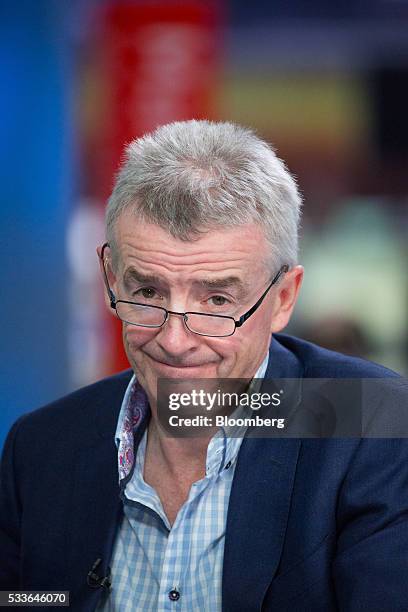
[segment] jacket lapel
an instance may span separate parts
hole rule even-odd
[[[248,438],[243,441],[240,451],[232,488],[227,519],[223,577],[223,612],[232,612],[260,610],[263,597],[277,569],[283,545],[297,461],[301,441],[293,439],[254,439]]]
[[[121,504],[119,498],[117,459],[116,449],[112,435],[112,439],[100,440],[92,446],[81,452],[76,465],[76,487],[72,497],[72,503],[69,548],[70,552],[69,569],[69,575],[75,577],[75,584],[72,585],[71,602],[75,610],[93,610],[92,606],[88,608],[85,602],[89,605],[92,601],[96,602],[101,594],[101,589],[91,588],[87,583],[87,576],[95,561],[99,558],[101,562],[98,568],[98,575],[102,577],[107,575],[108,567],[116,532],[121,514]]]
[[[87,575],[97,559],[101,559],[97,572],[100,577],[106,576],[115,538],[123,512],[119,496],[117,457],[117,451],[114,440],[114,434],[117,420],[126,387],[130,379],[131,373],[127,377],[123,377],[99,400],[95,400],[95,429],[79,452],[75,467],[75,487],[72,493],[70,514],[71,518],[68,541],[68,575],[74,577],[71,589],[71,608],[83,612],[94,609],[104,589],[90,587],[87,583]]]
[[[223,572],[223,612],[232,612],[260,610],[265,593],[277,570],[283,546],[301,440],[276,438],[275,439],[246,437],[242,443],[237,462],[230,498],[227,520]],[[265,378],[291,378],[296,379],[302,377],[302,368],[296,357],[274,339],[271,346],[268,367]]]

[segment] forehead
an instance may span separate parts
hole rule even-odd
[[[183,241],[174,237],[158,225],[142,221],[129,211],[125,211],[118,219],[116,227],[116,242],[119,258],[119,264],[123,271],[130,267],[135,268],[141,272],[194,280],[204,277],[208,279],[212,275],[246,278],[261,273],[265,274],[270,251],[269,246],[262,229],[255,223],[229,228],[219,228],[203,231],[198,237],[194,236],[191,241]]]

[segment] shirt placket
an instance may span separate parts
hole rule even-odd
[[[186,585],[191,583],[191,542],[192,516],[199,497],[210,484],[214,477],[210,476],[192,484],[188,498],[177,515],[176,520],[170,530],[163,564],[159,590],[158,605],[158,610],[165,612],[191,612],[190,594]]]

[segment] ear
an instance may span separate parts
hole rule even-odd
[[[111,267],[110,259],[107,255],[107,251],[109,247],[105,248],[103,256],[105,257],[102,260],[102,246],[96,248],[98,257],[100,271],[105,289],[104,295],[107,308],[111,311],[111,293],[115,296],[116,280]]]
[[[304,270],[302,266],[298,265],[291,269],[285,275],[279,283],[277,287],[277,293],[275,297],[274,312],[271,325],[271,329],[272,333],[277,333],[286,327],[291,317],[299,292],[301,286],[304,273]]]

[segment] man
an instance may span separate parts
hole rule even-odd
[[[258,610],[326,611],[335,610],[406,611],[408,607],[408,447],[404,439],[321,439],[253,436],[247,427],[244,437],[228,437],[224,428],[196,437],[170,437],[159,424],[157,388],[159,380],[234,379],[294,380],[344,378],[389,378],[394,374],[379,366],[322,349],[280,333],[290,320],[304,272],[297,262],[297,233],[301,200],[294,180],[270,147],[250,131],[228,123],[189,121],[166,125],[130,144],[107,209],[107,244],[98,250],[108,306],[123,321],[123,341],[132,369],[86,388],[19,419],[10,432],[3,455],[0,518],[0,589],[69,590],[72,610],[160,610],[248,612]]]

